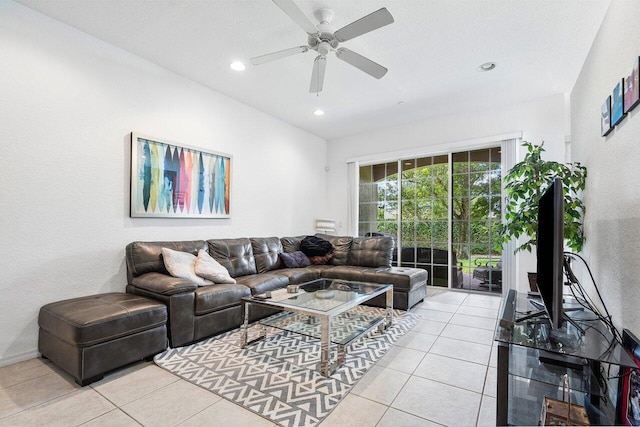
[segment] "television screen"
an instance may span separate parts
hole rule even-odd
[[[564,224],[563,220],[564,204],[562,181],[557,176],[539,200],[537,240],[537,286],[553,328],[557,329],[562,326],[563,318],[563,274]]]

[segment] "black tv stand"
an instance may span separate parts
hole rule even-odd
[[[527,294],[509,290],[502,307],[502,315],[496,329],[497,353],[496,425],[537,425],[540,418],[540,411],[545,397],[557,395],[563,376],[567,375],[572,388],[571,396],[575,404],[585,406],[591,425],[614,425],[616,405],[614,400],[600,398],[608,396],[614,384],[605,378],[601,381],[602,364],[635,367],[635,363],[614,338],[603,322],[586,310],[566,321],[561,329],[552,329],[548,318],[542,315],[526,320],[516,320],[515,312],[524,313],[529,317],[532,307]],[[567,296],[567,310],[579,305]]]
[[[563,367],[578,371],[582,371],[587,364],[586,360],[582,358],[577,357],[564,354],[560,354],[549,352],[543,350],[539,350],[538,360],[543,364]]]

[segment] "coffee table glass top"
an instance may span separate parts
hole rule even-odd
[[[298,291],[295,293],[288,293],[284,290],[272,293],[272,298],[261,300],[271,305],[285,307],[298,308],[306,311],[329,312],[342,306],[354,306],[371,298],[373,294],[379,294],[383,293],[389,289],[392,285],[381,285],[369,283],[344,281],[345,280],[327,279],[318,279],[298,286]]]
[[[330,319],[330,341],[335,344],[346,345],[363,335],[366,331],[371,330],[385,321],[384,317],[374,312],[361,312],[355,308],[338,315]],[[319,339],[321,339],[322,328],[320,320],[316,317],[303,314],[287,312],[281,313],[259,321],[262,325],[293,332]]]

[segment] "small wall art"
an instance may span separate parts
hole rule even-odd
[[[624,113],[630,112],[634,107],[640,103],[640,85],[639,60],[640,58],[636,58],[633,68],[630,75],[625,79],[624,84]]]
[[[626,77],[621,78],[615,86],[611,94],[601,106],[601,135],[604,136],[608,135],[614,127],[620,123],[624,117],[640,103],[640,57],[636,57],[630,74]]]
[[[601,107],[601,136],[605,136],[611,132],[612,128],[610,119],[611,115],[611,96],[608,96],[604,102]]]
[[[615,87],[614,87],[611,98],[611,125],[612,127],[616,125],[623,119],[625,115],[624,110],[624,97],[623,95],[624,79],[621,79]]]
[[[222,153],[165,142],[158,139],[131,133],[131,194],[130,217],[196,218],[230,218],[230,195],[232,156]]]

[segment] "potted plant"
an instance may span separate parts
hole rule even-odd
[[[527,152],[523,160],[515,165],[504,177],[506,196],[504,223],[500,224],[498,229],[501,245],[513,239],[523,236],[527,239],[516,248],[514,253],[523,250],[531,251],[536,244],[536,239],[538,223],[538,203],[542,194],[551,184],[555,177],[560,177],[563,183],[564,191],[564,232],[565,246],[576,252],[581,250],[585,239],[583,231],[583,219],[585,208],[581,198],[581,193],[585,188],[587,169],[578,162],[566,164],[541,159],[541,154],[545,151],[543,147],[544,143],[538,145],[524,141],[521,146],[526,147]],[[537,289],[532,285],[532,291]]]

